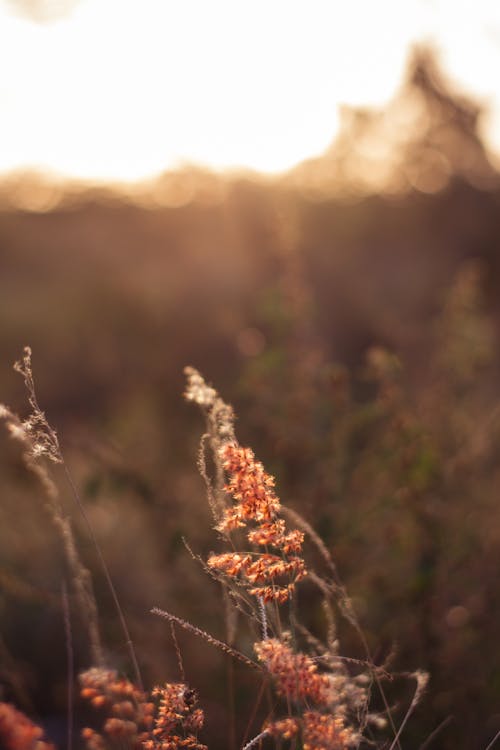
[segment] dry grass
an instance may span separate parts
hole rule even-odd
[[[221,584],[226,597],[227,643],[157,606],[151,611],[169,620],[182,675],[182,656],[175,634],[175,624],[221,650],[223,658],[236,659],[257,673],[260,685],[257,701],[249,710],[245,737],[236,738],[234,727],[230,728],[229,748],[273,747],[307,750],[345,750],[367,745],[400,748],[400,737],[408,719],[424,691],[427,678],[423,671],[401,676],[416,680],[416,690],[398,728],[382,684],[394,678],[383,664],[376,664],[328,549],[306,520],[283,505],[275,490],[275,482],[251,449],[240,445],[235,434],[233,410],[194,368],[186,368],[186,399],[198,405],[206,418],[206,432],[201,438],[198,463],[206,485],[219,550],[201,561],[207,574]],[[197,694],[183,682],[170,682],[145,690],[126,623],[103,556],[74,483],[65,464],[57,436],[37,403],[31,365],[31,353],[27,348],[22,362],[16,365],[27,386],[31,414],[24,422],[5,406],[0,413],[12,437],[20,443],[25,465],[35,476],[45,496],[47,510],[60,535],[70,579],[88,635],[90,666],[78,676],[80,698],[92,707],[91,726],[83,726],[79,736],[86,750],[118,749],[171,750],[175,748],[206,749],[197,736],[204,724],[204,713],[197,705]],[[102,646],[95,600],[89,573],[81,561],[68,517],[61,510],[57,485],[51,475],[51,465],[62,467],[95,545],[114,598],[130,654],[133,680],[118,674]],[[42,731],[7,703],[0,705],[0,737],[7,750],[48,750]],[[358,634],[365,655],[363,659],[346,658],[341,652],[336,625],[338,616],[343,616]],[[73,736],[72,650],[70,617],[65,587],[63,592],[68,658],[68,749],[77,741]],[[312,627],[304,613],[300,587],[307,586],[308,596],[321,601],[322,619]],[[309,566],[304,550],[306,538],[319,551],[324,570],[316,571]],[[239,645],[234,623],[243,619],[253,645]],[[266,710],[259,705],[266,698]]]

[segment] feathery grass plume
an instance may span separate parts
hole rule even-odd
[[[233,411],[195,369],[185,368],[188,379],[186,398],[200,405],[207,421],[207,439],[211,445],[216,479],[217,504],[213,503],[214,485],[208,480],[204,461],[199,461],[216,521],[215,528],[230,546],[230,551],[210,555],[207,561],[208,570],[226,585],[230,594],[241,604],[242,590],[251,598],[247,600],[253,620],[260,624],[261,638],[253,644],[257,659],[274,686],[278,703],[288,715],[280,717],[270,715],[261,732],[245,745],[246,750],[259,744],[264,737],[272,737],[280,747],[282,742],[297,741],[304,750],[342,750],[359,746],[369,728],[384,729],[388,723],[393,735],[391,748],[400,748],[399,738],[410,716],[421,697],[427,676],[420,672],[405,676],[417,679],[417,690],[400,727],[396,730],[381,681],[388,676],[386,670],[374,664],[367,642],[329,551],[317,533],[299,514],[283,506],[275,491],[275,480],[256,459],[252,449],[240,446],[235,435]],[[306,575],[320,592],[326,621],[326,632],[323,638],[316,638],[300,621],[300,607],[292,607],[296,586]],[[366,654],[366,662],[340,657],[334,617],[334,605],[357,631]],[[307,570],[302,551],[303,542],[306,535],[319,553],[326,570],[326,577]],[[369,710],[373,682],[378,686],[387,717]],[[278,607],[289,600],[289,612]],[[298,649],[299,638],[303,641],[306,651]],[[297,528],[287,529],[286,520]],[[285,619],[291,631],[283,629]]]
[[[32,410],[30,415],[23,423],[24,430],[32,437],[32,453],[34,459],[43,456],[55,463],[63,463],[58,437],[56,432],[49,424],[44,412],[40,409],[36,395],[31,359],[32,355],[31,347],[26,346],[23,351],[23,356],[21,360],[15,362],[14,369],[23,377],[28,396],[28,400]]]
[[[256,460],[252,449],[239,446],[234,433],[234,413],[232,408],[222,400],[215,389],[207,384],[199,372],[188,366],[185,370],[187,378],[186,399],[199,405],[205,414],[209,438],[216,470],[216,492],[217,502],[214,509],[218,522],[215,528],[227,537],[232,530],[252,526],[247,533],[248,542],[256,548],[275,548],[275,553],[257,551],[241,555],[237,553],[225,553],[218,555],[211,555],[207,562],[209,567],[227,577],[240,578],[245,584],[250,594],[265,602],[276,601],[282,605],[291,595],[296,583],[306,575],[305,563],[300,555],[304,534],[298,530],[287,531],[284,519],[279,518],[281,503],[274,491],[275,479],[264,470],[262,463]],[[227,501],[228,494],[235,501],[232,506]],[[209,502],[213,495],[209,491]],[[204,465],[202,473],[206,476]]]
[[[213,646],[237,660],[252,668],[259,669],[259,665],[227,644],[217,639],[208,633],[186,621],[164,610],[154,607],[150,612],[166,619],[171,623],[175,623],[184,629],[205,640]]]
[[[262,639],[253,643],[257,659],[273,683],[279,704],[286,708],[288,716],[268,719],[262,731],[245,746],[254,747],[264,736],[273,737],[277,743],[294,739],[306,750],[339,750],[358,745],[370,716],[368,710],[370,678],[365,675],[351,675],[344,662],[338,656],[330,600],[337,587],[342,600],[346,595],[338,580],[334,564],[327,549],[305,522],[292,530],[287,527],[281,502],[275,491],[275,480],[256,459],[252,449],[240,446],[234,433],[233,412],[198,372],[188,368],[187,398],[201,406],[206,416],[217,475],[223,478],[217,522],[215,528],[231,546],[230,551],[210,555],[206,564],[230,589],[237,585],[258,601],[253,606],[256,621],[261,623]],[[305,531],[311,533],[327,565],[331,580],[319,579],[328,611],[326,645],[313,637],[306,641],[313,655],[298,650],[296,618],[278,607],[293,598],[296,586],[308,573],[302,551]],[[213,410],[218,414],[231,414],[230,429],[225,431],[223,440],[214,427],[218,422]],[[284,619],[289,619],[290,633],[283,628]],[[286,513],[294,522],[299,517]]]
[[[278,695],[289,698],[295,703],[300,702],[311,702],[321,705],[327,705],[329,700],[330,685],[327,675],[318,673],[318,668],[309,656],[301,653],[294,653],[286,641],[286,636],[281,640],[269,638],[254,645],[254,649],[260,662],[264,663],[268,671],[274,679]]]
[[[187,378],[187,384],[185,392],[186,400],[194,402],[204,410],[207,418],[210,437],[216,444],[216,450],[228,442],[234,441],[234,412],[231,406],[225,403],[220,397],[215,389],[207,384],[200,373],[194,367],[186,367],[184,371]]]
[[[70,519],[63,514],[59,500],[59,490],[41,460],[45,458],[55,463],[60,464],[74,500],[82,516],[95,549],[118,615],[134,670],[137,684],[142,687],[141,673],[127,623],[115,589],[107,564],[76,486],[62,454],[57,434],[48,422],[38,403],[35,389],[31,358],[32,354],[30,347],[25,347],[22,359],[14,364],[14,369],[23,376],[32,412],[24,423],[6,407],[0,404],[0,418],[4,419],[12,437],[18,440],[23,445],[23,459],[28,469],[37,477],[48,499],[48,508],[54,523],[59,532],[79,603],[82,616],[86,623],[90,647],[92,664],[102,667],[104,662],[98,623],[98,613],[90,573],[82,564],[74,540]]]
[[[23,377],[28,393],[28,398],[32,411],[24,422],[6,406],[0,403],[0,417],[5,423],[10,436],[20,445],[24,464],[39,482],[46,499],[45,506],[59,535],[66,560],[79,605],[80,615],[83,619],[87,630],[91,659],[94,664],[99,665],[103,664],[103,656],[98,621],[98,613],[90,573],[81,560],[75,542],[70,519],[63,512],[58,488],[44,463],[44,459],[57,464],[64,464],[56,432],[49,424],[37,401],[31,365],[31,350],[26,346],[22,361],[15,363],[14,367]]]
[[[253,525],[247,532],[247,541],[258,550],[243,554],[233,552],[210,556],[207,562],[210,568],[221,572],[230,577],[240,577],[247,587],[250,595],[267,602],[276,601],[282,605],[291,595],[295,586],[307,573],[304,561],[301,556],[303,533],[297,530],[287,531],[284,520],[279,517],[281,504],[274,491],[274,478],[265,472],[261,463],[255,460],[253,450],[228,443],[220,449],[219,454],[224,469],[230,478],[224,489],[237,502],[225,509],[221,521],[215,528],[224,533]],[[274,548],[274,553],[259,551],[263,549]]]
[[[210,555],[204,569],[226,587],[228,601],[247,614],[255,628],[254,659],[235,649],[232,636],[229,645],[176,616],[155,607],[152,612],[201,637],[263,675],[260,693],[241,744],[244,750],[260,746],[264,740],[303,750],[348,750],[364,743],[368,725],[380,728],[385,724],[383,717],[368,711],[372,680],[379,685],[385,671],[373,665],[366,642],[327,548],[311,527],[297,514],[284,508],[275,491],[275,481],[249,448],[240,446],[235,435],[233,411],[195,369],[187,368],[188,385],[185,397],[197,403],[206,415],[208,433],[203,437],[199,465],[206,482],[217,531],[230,550]],[[24,423],[5,406],[0,405],[0,419],[4,419],[11,437],[21,444],[24,461],[43,487],[51,516],[63,540],[64,549],[80,602],[87,615],[94,666],[80,675],[80,695],[94,708],[97,728],[84,727],[82,737],[86,750],[208,750],[197,738],[204,722],[204,713],[197,705],[197,694],[184,683],[166,683],[146,693],[138,676],[135,683],[103,666],[95,606],[89,573],[81,564],[73,539],[70,522],[62,513],[58,489],[42,460],[62,464],[70,482],[56,435],[38,406],[33,381],[30,350],[26,348],[22,362],[15,365],[25,380],[33,413]],[[0,740],[7,750],[55,750],[43,739],[43,731],[9,704],[0,703]],[[326,632],[319,638],[301,623],[296,593],[297,585],[307,575],[322,598]],[[367,655],[367,662],[340,657],[334,614],[339,609],[359,633]],[[381,693],[394,734],[389,750],[401,747],[399,739],[426,686],[427,674],[417,672],[407,675],[417,682],[413,699],[398,730],[394,728],[382,688]],[[326,578],[307,570],[302,550],[305,534],[312,540],[328,570]],[[268,716],[253,739],[245,741],[254,722],[260,699],[271,684],[274,690]],[[128,638],[128,632],[101,552],[92,535]],[[207,444],[211,447],[215,479],[209,479],[205,458]],[[66,626],[69,631],[69,612],[64,591]],[[183,669],[179,648],[173,632],[181,673]],[[287,520],[299,528],[287,528]]]
[[[55,750],[55,746],[43,738],[44,733],[42,728],[33,723],[27,716],[8,703],[0,702],[0,746],[5,750]]]
[[[194,367],[186,367],[184,371],[187,381],[186,389],[184,393],[186,400],[196,403],[204,413],[206,421],[207,431],[201,438],[198,460],[198,467],[207,487],[209,505],[215,520],[218,522],[226,505],[224,487],[225,480],[223,468],[219,459],[219,452],[224,445],[235,440],[234,431],[234,413],[232,407],[222,400],[215,389],[207,384],[201,374]],[[215,477],[211,480],[208,473],[206,462],[206,448],[207,442],[211,452],[213,465],[215,469]]]

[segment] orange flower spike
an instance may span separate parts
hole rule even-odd
[[[276,546],[281,546],[285,529],[285,522],[283,519],[279,519],[273,522],[262,522],[258,528],[249,532],[247,536],[250,543],[257,545],[265,546],[269,545]]]
[[[256,587],[249,590],[250,594],[257,597],[267,603],[272,601],[276,601],[281,605],[289,599],[291,587],[266,586],[264,587]]]
[[[219,555],[211,555],[208,560],[207,563],[210,568],[221,571],[230,576],[235,577],[249,564],[252,558],[248,555],[241,555],[237,553],[224,553]]]
[[[216,528],[220,531],[227,532],[253,521],[258,527],[248,531],[247,536],[250,543],[260,547],[267,546],[276,548],[281,555],[259,553],[257,559],[233,554],[211,556],[208,562],[209,566],[231,576],[242,574],[250,584],[269,583],[283,576],[288,576],[291,581],[287,586],[255,586],[249,593],[262,599],[266,602],[275,601],[282,604],[290,597],[294,584],[306,575],[305,562],[299,557],[304,536],[302,532],[296,530],[286,533],[286,524],[282,518],[277,517],[281,508],[280,502],[274,491],[274,478],[266,473],[261,462],[256,460],[252,449],[228,443],[221,448],[220,454],[223,466],[228,475],[228,481],[225,488],[235,501],[234,506],[225,509],[221,522]]]
[[[152,732],[156,742],[151,746],[160,750],[174,750],[183,747],[193,750],[207,750],[206,746],[199,743],[196,737],[189,732],[196,731],[202,727],[204,719],[203,711],[195,707],[197,699],[196,694],[181,683],[168,683],[163,686],[154,688],[151,694],[159,699],[157,714],[155,720],[155,726]],[[182,729],[183,739],[177,732]]]
[[[298,702],[307,699],[321,705],[327,705],[330,697],[329,682],[328,675],[318,674],[316,665],[306,654],[294,653],[288,645],[276,639],[268,639],[254,645],[259,661],[263,662],[275,680],[278,693]]]
[[[241,528],[246,526],[246,524],[242,519],[241,511],[238,505],[237,507],[225,509],[222,521],[215,527],[217,531],[224,533],[232,530],[236,528]]]
[[[273,555],[267,554],[261,554],[255,561],[245,565],[245,574],[247,579],[252,583],[262,581],[273,578],[286,573],[286,564],[279,558]]]
[[[316,711],[309,711],[304,713],[303,724],[303,743],[304,750],[345,750],[360,741],[358,736],[357,738],[352,731],[344,727],[342,720],[330,714],[322,714]]]
[[[297,719],[288,717],[266,725],[266,729],[273,737],[287,740],[298,734],[300,727],[299,721]]]
[[[304,561],[301,557],[292,557],[288,562],[284,564],[285,572],[294,577],[294,583],[298,581],[303,579],[307,574]]]
[[[280,545],[282,548],[284,553],[287,555],[291,553],[300,553],[302,550],[302,546],[304,539],[304,533],[298,530],[294,530],[283,536],[280,541]]]
[[[230,477],[226,489],[238,502],[242,517],[259,521],[266,520],[271,520],[280,508],[280,502],[273,490],[274,478],[265,472],[261,463],[255,461],[253,451],[249,448],[243,448],[227,443],[221,450],[221,457],[223,461],[223,465]]]

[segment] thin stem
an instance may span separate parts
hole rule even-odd
[[[181,681],[186,684],[186,679],[183,661],[182,656],[177,638],[175,631],[175,627],[174,622],[170,622],[170,626],[171,634],[177,659]]]
[[[157,607],[155,607],[150,610],[151,613],[162,617],[177,624],[184,629],[202,638],[225,653],[242,662],[246,665],[260,671],[261,669],[260,665],[253,661],[243,654],[222,641],[219,640],[205,631],[178,617],[168,612]]]
[[[269,734],[268,730],[264,730],[259,734],[255,737],[242,748],[242,750],[249,750],[253,747],[259,742],[267,736],[269,735]]]
[[[264,679],[261,685],[250,716],[247,725],[243,739],[241,743],[245,743],[246,741],[252,725],[254,721],[265,691],[268,684],[268,680]]]
[[[416,681],[416,689],[412,701],[395,737],[389,749],[389,750],[393,750],[396,746],[400,747],[399,740],[405,726],[418,703],[427,682],[427,675],[421,672],[417,672],[413,675]]]
[[[94,546],[115,605],[116,609],[126,641],[134,671],[137,685],[141,691],[144,691],[142,678],[134,647],[125,618],[124,613],[121,606],[106,562],[86,511],[77,488],[64,460],[62,464],[64,473],[71,490],[74,499],[81,513]]]
[[[431,743],[433,739],[437,736],[440,731],[452,721],[454,717],[450,715],[444,719],[431,733],[420,747],[419,750],[426,750]],[[499,732],[494,739],[499,736],[500,736],[500,732]],[[486,750],[491,747],[491,742],[490,744]]]
[[[235,684],[234,663],[231,659],[227,664],[227,681],[229,721],[228,724],[228,748],[231,750],[236,747],[236,717],[235,694]]]
[[[486,749],[486,750],[490,750],[493,746],[495,744],[496,740],[500,738],[500,730],[499,730],[488,745]]]
[[[73,720],[74,708],[73,687],[74,665],[74,657],[70,616],[68,596],[66,583],[63,579],[61,593],[64,621],[67,661],[67,750],[72,750],[73,742]]]

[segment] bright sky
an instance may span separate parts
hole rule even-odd
[[[394,93],[402,77],[409,43],[425,39],[436,42],[446,71],[469,92],[493,104],[487,134],[490,144],[500,152],[500,0],[267,0],[79,0],[70,13],[44,24],[12,11],[16,0],[0,0],[0,172],[30,167],[49,170],[68,176],[93,179],[132,180],[155,175],[186,160],[218,168],[244,166],[268,172],[281,171],[308,157],[322,152],[329,145],[337,129],[339,103],[382,106]],[[31,0],[33,6],[56,5],[58,0]]]

